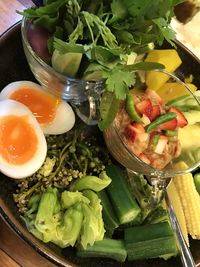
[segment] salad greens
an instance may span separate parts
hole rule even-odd
[[[82,177],[83,177],[92,176],[94,180],[96,175],[98,178],[100,174],[98,187],[104,188],[110,181],[104,171],[105,167],[109,161],[109,155],[107,150],[99,145],[97,145],[97,139],[93,136],[89,136],[88,131],[86,135],[85,125],[84,127],[79,127],[79,130],[71,130],[70,132],[58,136],[54,135],[46,136],[48,148],[47,153],[47,157],[42,167],[32,176],[22,180],[18,183],[18,187],[17,191],[14,195],[14,199],[17,204],[19,211],[23,214],[27,209],[28,200],[35,194],[39,195],[49,187],[54,187],[62,189],[68,188],[69,186],[76,186],[76,183],[72,185],[72,182],[77,180]],[[36,208],[35,200],[32,208]],[[86,179],[86,183],[88,183],[88,179]]]
[[[37,27],[45,28],[52,35],[48,40],[48,46],[52,61],[52,65],[56,70],[61,72],[66,75],[72,75],[79,78],[88,79],[105,79],[105,89],[113,94],[112,99],[120,100],[125,99],[130,87],[134,86],[135,80],[135,71],[142,69],[159,69],[165,67],[156,63],[155,64],[146,62],[139,66],[133,63],[127,67],[128,58],[131,53],[142,54],[150,49],[150,44],[161,45],[165,39],[172,45],[176,35],[170,27],[170,23],[171,19],[174,14],[174,7],[183,0],[158,0],[153,2],[150,0],[111,0],[107,1],[59,0],[46,0],[43,6],[25,9],[21,14],[31,19],[34,25]],[[113,116],[109,117],[109,111],[112,103],[104,102],[105,97],[102,97],[104,111],[106,106],[106,112],[101,112],[102,108],[100,108],[101,121],[100,122],[100,129],[105,129],[113,119]],[[63,63],[66,58],[68,59]]]
[[[95,176],[83,176],[80,180],[76,180],[73,184],[72,182],[72,186],[70,186],[70,190],[77,191],[81,191],[85,189],[91,189],[97,192],[101,191],[102,190],[106,187],[111,183],[111,181],[110,177],[108,177],[105,171],[103,171],[99,174],[99,178]]]
[[[90,133],[84,124],[79,130],[73,129],[66,134],[53,136],[47,136],[48,152],[47,158],[43,166],[32,176],[18,182],[18,187],[17,191],[14,195],[14,199],[17,204],[21,217],[29,231],[37,238],[46,243],[51,242],[62,248],[69,247],[76,247],[77,254],[81,257],[108,257],[122,262],[132,257],[131,250],[125,239],[125,232],[137,227],[147,228],[154,223],[159,235],[160,227],[169,231],[169,239],[162,239],[164,249],[159,255],[167,255],[170,250],[170,256],[176,255],[175,250],[171,251],[168,247],[174,248],[174,239],[168,228],[169,221],[166,209],[162,203],[154,207],[150,205],[149,201],[151,193],[151,186],[147,181],[144,176],[138,175],[129,180],[125,169],[117,165],[113,164],[105,147],[101,145],[102,140],[94,132],[96,128]],[[138,257],[142,259],[157,256],[157,254],[150,254],[148,246],[153,242],[152,235],[145,235],[147,253],[138,251]],[[159,223],[168,222],[164,226]],[[131,242],[134,242],[134,236]]]
[[[53,242],[62,248],[75,245],[77,242],[85,250],[88,244],[93,245],[96,240],[103,240],[105,230],[102,217],[102,208],[99,197],[91,190],[86,190],[82,193],[77,191],[76,192],[64,191],[61,194],[58,189],[49,187],[46,191],[43,192],[39,201],[38,209],[30,213],[30,211],[26,212],[22,217],[25,222],[27,227],[31,233],[44,242]]]
[[[100,173],[99,178],[94,176],[83,176],[74,181],[67,188],[58,188],[50,186],[40,193],[34,192],[29,200],[27,204],[27,208],[21,216],[30,232],[36,237],[46,243],[51,242],[62,248],[70,246],[75,246],[79,257],[105,257],[114,259],[121,262],[126,260],[145,259],[159,257],[166,259],[177,254],[175,239],[166,210],[162,204],[152,207],[149,202],[149,197],[151,193],[151,187],[142,175],[131,176],[135,183],[126,180],[127,175],[124,169],[113,164],[109,164],[104,171]],[[97,182],[98,178],[101,181],[107,180],[103,186]],[[82,186],[77,187],[78,183]]]
[[[44,242],[51,242],[62,248],[70,246],[80,245],[84,250],[88,245],[92,245],[97,240],[102,240],[104,236],[105,231],[102,213],[102,205],[99,197],[95,191],[101,191],[110,184],[111,180],[106,174],[105,167],[110,162],[107,150],[97,145],[97,139],[86,131],[84,125],[77,130],[72,130],[66,134],[55,136],[47,136],[48,154],[45,163],[34,175],[23,180],[18,183],[18,189],[14,197],[16,203],[28,230],[36,237]]]

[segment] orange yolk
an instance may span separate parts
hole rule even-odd
[[[38,91],[34,89],[26,87],[21,87],[11,94],[9,98],[17,101],[20,102],[28,107],[36,118],[40,124],[47,124],[52,122],[55,117],[56,113],[57,107],[60,101],[56,98],[55,97],[43,92]]]
[[[1,118],[0,121],[0,154],[8,163],[18,165],[23,164],[30,160],[36,152],[38,144],[38,139],[35,132],[33,127],[28,121],[26,116],[21,117],[13,115],[9,115]]]

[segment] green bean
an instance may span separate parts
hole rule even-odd
[[[144,123],[140,117],[137,113],[135,109],[135,105],[134,103],[133,96],[130,94],[128,94],[126,100],[126,110],[130,117],[135,121],[142,124]]]
[[[168,112],[164,114],[163,114],[157,118],[152,122],[145,128],[147,133],[148,132],[149,132],[158,126],[166,122],[170,121],[175,118],[176,118],[177,115],[173,112]]]

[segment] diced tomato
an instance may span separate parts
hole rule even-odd
[[[137,104],[136,105],[136,109],[141,115],[145,114],[151,121],[151,116],[153,109],[152,103],[151,103],[150,99],[144,99],[144,100]]]
[[[151,121],[155,120],[155,119],[161,115],[160,106],[161,105],[154,105],[153,108],[151,116]]]
[[[125,129],[125,133],[124,133],[127,139],[128,139],[133,142],[135,141],[136,135],[135,128],[130,124],[128,124]]]
[[[154,151],[159,154],[162,154],[167,144],[168,140],[168,138],[166,136],[162,135],[160,135],[160,137],[156,146],[155,145],[155,149]]]
[[[142,153],[138,156],[138,157],[147,164],[150,164],[151,163],[147,156]]]
[[[145,130],[143,125],[139,123],[135,122],[131,123],[131,124],[133,128],[134,128],[136,133],[145,133]]]
[[[141,134],[141,137],[145,138],[147,137],[143,135],[146,134],[145,131],[144,126],[139,123],[134,122],[132,123],[127,125],[127,127],[125,129],[125,136],[130,140],[133,142],[135,141],[136,136],[140,136]]]
[[[175,130],[177,128],[178,124],[177,119],[175,118],[158,126],[158,129],[163,130]]]
[[[153,100],[155,101],[153,102],[157,102],[157,104],[161,105],[165,102],[163,100],[155,91],[148,88],[147,88],[145,92],[147,96],[148,97]]]
[[[173,112],[177,114],[177,118],[176,116],[178,127],[179,127],[181,128],[187,125],[188,123],[187,119],[186,118],[182,112],[176,108],[175,107],[171,107],[169,110],[169,112]]]

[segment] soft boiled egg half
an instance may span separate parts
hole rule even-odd
[[[16,101],[12,100],[5,100],[0,102],[0,171],[9,177],[14,178],[24,178],[29,176],[36,172],[40,168],[44,161],[46,157],[47,150],[47,146],[45,137],[39,124],[35,118],[30,110],[24,105]]]
[[[39,123],[45,135],[46,134],[53,134],[55,135],[64,133],[70,130],[74,126],[75,120],[75,115],[70,105],[63,101],[44,91],[40,85],[30,81],[17,81],[9,84],[1,91],[0,96],[0,100],[11,99],[19,102],[27,106],[32,112],[35,117]]]

